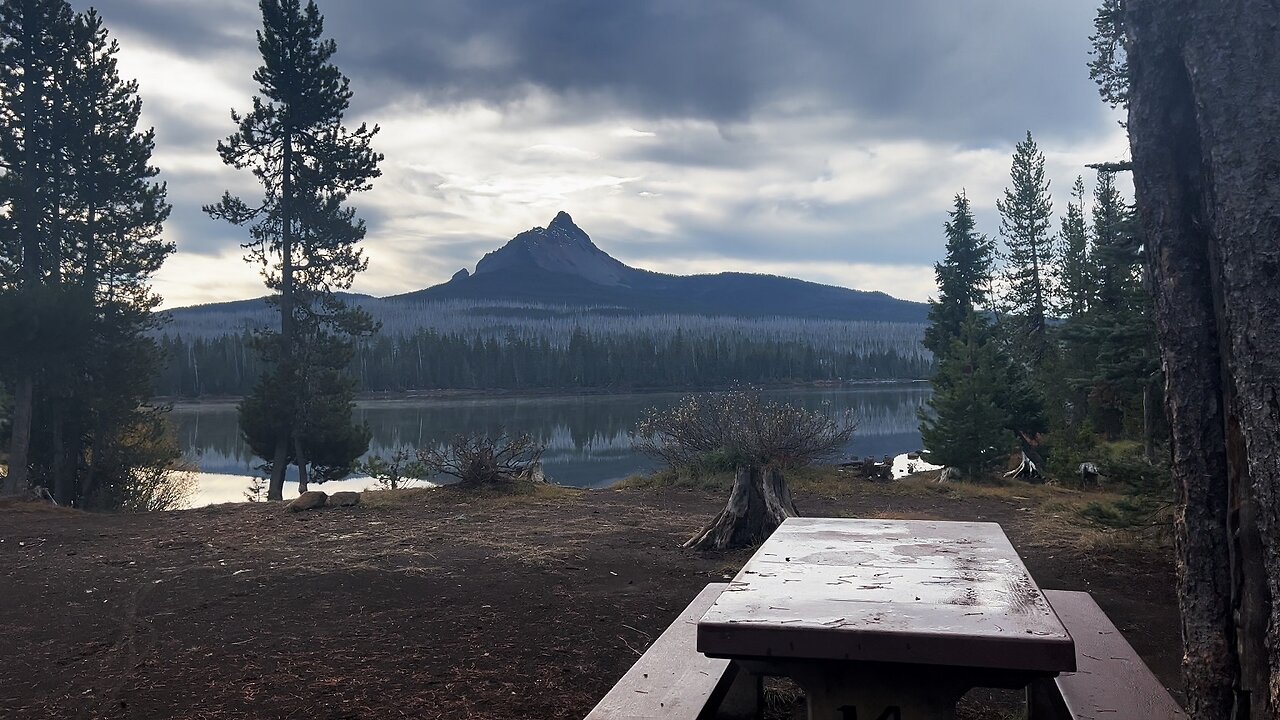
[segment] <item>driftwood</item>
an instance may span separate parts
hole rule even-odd
[[[59,504],[49,490],[43,486],[35,486],[28,489],[25,494],[24,499],[30,502],[47,502],[57,507]]]
[[[1030,482],[1043,479],[1038,466],[1034,460],[1024,451],[1021,455],[1021,463],[1015,468],[1003,475],[1007,478],[1017,478],[1026,480]]]
[[[1080,477],[1080,481],[1082,486],[1092,485],[1097,486],[1101,486],[1101,482],[1104,477],[1100,468],[1095,462],[1085,462],[1080,464],[1078,470]]]

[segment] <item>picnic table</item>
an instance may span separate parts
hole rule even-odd
[[[953,717],[958,699],[972,687],[1022,688],[1033,681],[1076,670],[1074,642],[997,523],[863,519],[790,518],[758,550],[697,623],[697,650],[709,657],[730,659],[759,675],[792,677],[806,692],[811,720],[941,720]]]

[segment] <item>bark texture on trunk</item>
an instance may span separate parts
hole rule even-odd
[[[295,452],[295,459],[299,475],[299,493],[307,492],[309,487],[309,480],[308,463],[301,440],[295,438],[294,442]]]
[[[283,497],[283,489],[288,462],[288,436],[282,436],[277,439],[273,460],[271,477],[269,481],[267,497],[268,501],[281,501]]]
[[[291,388],[295,390],[296,369],[294,365],[296,328],[294,314],[293,217],[292,193],[293,189],[293,159],[292,132],[286,132],[283,142],[282,155],[280,208],[281,212],[281,268],[279,305],[281,326],[279,361],[289,375],[283,381]],[[297,422],[296,415],[283,422],[277,430],[277,441],[273,461],[273,469],[268,490],[268,501],[282,501],[282,496],[289,449]]]
[[[73,505],[75,500],[75,484],[71,469],[68,462],[68,451],[65,435],[65,424],[61,410],[55,410],[52,415],[51,426],[51,437],[52,453],[51,464],[49,468],[53,483],[53,494],[57,503],[64,507]]]
[[[1166,400],[1172,432],[1173,470],[1181,498],[1177,527],[1188,711],[1195,720],[1272,719],[1280,708],[1280,613],[1274,603],[1280,594],[1280,357],[1280,170],[1276,117],[1280,110],[1280,10],[1266,0],[1128,0],[1126,20],[1131,81],[1129,124],[1138,207],[1150,243],[1148,260],[1155,284],[1156,321],[1167,378]]]
[[[20,102],[22,115],[19,121],[23,131],[22,164],[13,174],[18,178],[22,209],[17,222],[22,250],[21,268],[22,288],[28,292],[34,291],[42,282],[44,265],[38,225],[39,207],[37,189],[43,182],[37,144],[31,140],[38,135],[40,96],[38,82],[23,82]],[[29,486],[30,444],[34,412],[35,371],[26,367],[18,376],[15,389],[15,404],[8,473],[4,487],[6,494],[25,493]],[[23,78],[39,78],[33,42],[21,45],[26,51],[23,56]],[[21,31],[27,38],[36,37],[37,31],[31,12],[23,12]]]
[[[798,515],[782,470],[775,467],[752,465],[738,468],[727,505],[715,519],[685,544],[686,548],[702,550],[718,550],[756,545],[768,537],[786,518]]]
[[[1144,457],[1149,464],[1156,464],[1158,460],[1156,448],[1156,440],[1159,424],[1159,416],[1158,401],[1156,395],[1157,389],[1154,385],[1155,380],[1150,380],[1144,383],[1142,395],[1143,411],[1143,439]]]
[[[25,492],[29,485],[29,452],[34,410],[34,379],[32,373],[25,373],[17,381],[14,398],[15,404],[10,447],[8,472],[3,489],[4,494],[14,495]]]

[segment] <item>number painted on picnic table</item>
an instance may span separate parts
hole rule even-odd
[[[902,720],[901,709],[897,706],[890,706],[882,711],[874,720],[898,720]],[[857,708],[854,706],[845,705],[837,709],[840,714],[839,720],[861,720]],[[865,720],[873,720],[869,717]]]

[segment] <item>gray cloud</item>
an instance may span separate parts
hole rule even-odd
[[[1077,154],[1110,151],[1116,121],[1099,100],[1085,68],[1093,8],[1090,2],[743,0],[430,0],[320,0],[328,35],[338,40],[337,64],[353,79],[353,116],[384,123],[385,177],[355,203],[369,225],[370,278],[396,291],[438,282],[533,222],[544,223],[563,206],[608,250],[634,264],[723,257],[726,265],[844,262],[929,267],[941,251],[941,226],[952,193],[969,186],[985,231],[995,234],[991,203],[1007,175],[1007,153],[1027,129],[1068,156],[1051,159],[1057,188],[1065,188],[1083,163]],[[147,120],[156,124],[160,163],[176,209],[169,224],[181,238],[180,251],[208,257],[235,255],[243,231],[205,218],[199,208],[228,188],[253,195],[252,180],[218,168],[212,145],[232,129],[227,110],[248,107],[258,14],[255,0],[97,0],[109,28],[123,39],[210,70],[217,90],[166,76],[142,86]],[[652,135],[610,136],[611,131],[629,127]]]
[[[520,98],[530,84],[564,96],[566,113],[625,113],[650,117],[698,117],[726,123],[748,120],[762,105],[792,97],[811,97],[830,107],[846,109],[878,127],[880,135],[918,134],[982,143],[1033,127],[1043,133],[1075,138],[1109,121],[1084,71],[1092,11],[1090,3],[1033,3],[996,0],[831,3],[825,0],[652,0],[644,2],[477,0],[381,0],[361,2],[322,1],[329,34],[339,40],[339,61],[362,90],[355,99],[361,107],[376,104],[384,93],[413,91],[439,103],[478,99],[499,103]],[[98,4],[109,21],[187,54],[211,55],[252,46],[256,9],[248,2],[179,3],[155,0],[104,0]]]

